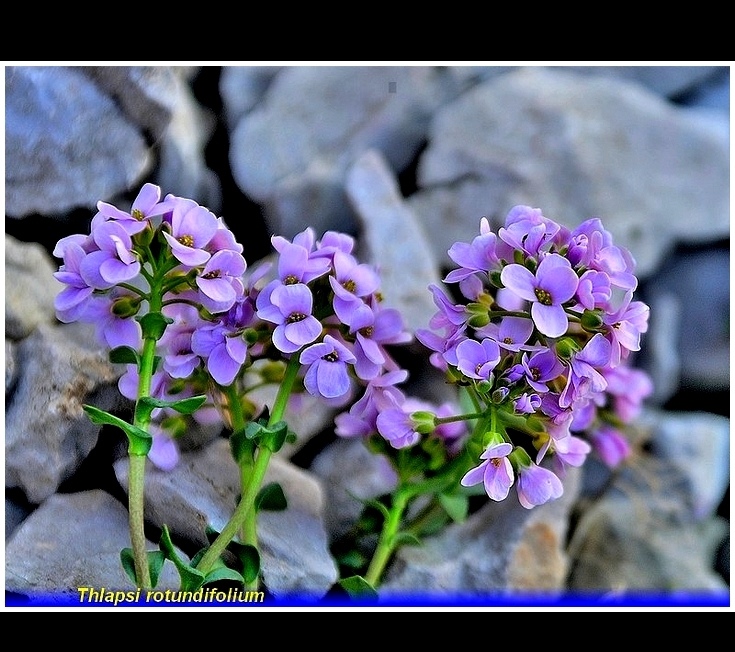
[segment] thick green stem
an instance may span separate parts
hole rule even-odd
[[[145,589],[152,589],[146,546],[146,540],[144,530],[144,474],[147,455],[130,455],[129,460],[128,504],[130,533],[137,583],[138,587]]]
[[[197,564],[196,569],[206,575],[211,569],[229,544],[244,526],[251,511],[255,520],[254,502],[262,484],[271,457],[273,453],[269,448],[259,445],[254,463],[239,503],[228,522]],[[282,420],[300,365],[298,361],[298,354],[294,354],[289,361],[272,409],[267,426],[271,426]]]
[[[372,587],[377,588],[381,580],[384,571],[396,547],[396,537],[403,514],[408,504],[409,497],[403,492],[399,490],[395,494],[392,506],[386,519],[374,554],[372,558],[366,574],[365,579]]]
[[[130,454],[129,461],[128,496],[129,526],[137,583],[140,588],[147,589],[152,588],[145,537],[145,468],[147,455]],[[152,377],[154,370],[156,346],[156,338],[148,336],[144,340],[139,370],[138,399],[150,396]],[[154,284],[149,297],[150,311],[161,311],[161,298],[158,284]],[[150,423],[150,417],[141,415],[136,409],[135,414],[134,425],[147,431]]]

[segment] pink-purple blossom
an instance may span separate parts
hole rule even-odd
[[[568,318],[563,305],[575,295],[578,283],[578,277],[567,259],[556,253],[545,255],[539,264],[535,274],[522,265],[514,263],[506,266],[501,273],[501,280],[505,286],[521,298],[531,303],[531,316],[535,325],[541,333],[549,337],[559,337],[565,333],[568,327]]]

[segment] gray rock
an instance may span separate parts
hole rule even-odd
[[[14,387],[17,377],[17,368],[15,350],[15,345],[13,341],[6,338],[5,343],[5,373],[6,395],[6,400],[9,393]]]
[[[18,527],[32,511],[26,506],[20,504],[13,499],[9,499],[6,494],[5,503],[5,541],[9,538]]]
[[[262,65],[258,66],[226,66],[222,67],[219,84],[219,90],[223,105],[226,123],[230,128],[234,128],[239,120],[260,102],[274,78],[282,66],[273,66]]]
[[[317,232],[333,229],[352,232],[355,222],[344,197],[344,176],[347,166],[364,150],[374,148],[380,150],[393,168],[400,171],[413,159],[424,139],[431,111],[458,93],[458,84],[440,69],[431,67],[361,66],[294,66],[281,69],[268,87],[263,100],[241,118],[231,134],[230,160],[234,179],[242,191],[264,207],[264,215],[272,232],[290,238],[310,224]]]
[[[622,66],[575,66],[553,67],[549,68],[574,72],[581,75],[619,79],[640,84],[649,90],[663,96],[671,98],[690,92],[703,84],[707,84],[712,78],[717,76],[726,67],[716,66],[646,66],[642,65]]]
[[[121,550],[130,546],[127,511],[117,500],[102,490],[97,489],[73,494],[55,494],[42,503],[22,524],[6,542],[5,555],[5,590],[29,597],[31,605],[34,601],[69,603],[81,599],[80,588],[111,591],[133,591],[134,587],[122,568],[120,557]],[[174,566],[168,561],[163,568],[156,590],[177,590],[179,585],[178,575]],[[92,606],[114,606],[101,602]],[[149,550],[156,550],[157,546],[150,543]]]
[[[730,425],[728,417],[702,412],[663,412],[659,410],[645,410],[639,419],[638,427],[648,431],[650,452],[663,465],[675,468],[687,481],[689,489],[687,499],[682,503],[692,505],[691,518],[697,521],[708,519],[715,514],[724,497],[730,481]]]
[[[570,574],[568,589],[586,594],[616,595],[620,597],[645,595],[664,596],[674,599],[678,596],[691,599],[703,594],[727,595],[728,585],[713,569],[716,548],[728,531],[728,524],[718,519],[683,525],[670,522],[653,507],[649,496],[637,495],[606,497],[584,512],[569,548],[575,562]]]
[[[337,579],[335,564],[329,553],[324,524],[324,503],[321,487],[314,476],[275,456],[270,461],[264,484],[279,482],[288,500],[288,509],[280,512],[260,512],[258,525],[263,579],[269,591],[278,597],[301,596],[316,598],[323,596]],[[168,473],[150,467],[146,477],[146,518],[157,526],[167,525],[173,537],[179,537],[199,547],[206,545],[205,528],[207,524],[220,531],[234,511],[240,490],[238,469],[233,459],[226,439],[219,439],[199,452],[183,454],[178,466]],[[127,460],[119,460],[114,466],[120,485],[127,486]]]
[[[618,245],[630,249],[637,261],[639,278],[652,274],[677,241],[710,242],[729,235],[729,143],[684,110],[674,106],[635,84],[611,79],[580,76],[566,71],[525,67],[480,84],[435,114],[429,133],[429,146],[419,161],[418,180],[421,191],[411,196],[409,202],[420,218],[440,261],[451,267],[446,251],[457,240],[470,241],[477,233],[480,218],[487,215],[497,227],[515,204],[539,206],[547,216],[572,229],[589,217],[600,217]]]
[[[139,125],[142,130],[149,132],[154,141],[160,139],[168,128],[177,105],[180,80],[187,81],[189,76],[197,70],[183,66],[80,66],[75,68],[90,78],[111,98],[119,105],[133,124]]]
[[[421,596],[435,599],[443,596],[458,599],[480,599],[484,596],[497,598],[528,595],[553,597],[561,595],[566,585],[569,561],[565,548],[571,510],[579,492],[579,469],[571,469],[564,481],[565,491],[561,498],[526,511],[518,502],[513,491],[507,500],[498,503],[490,501],[461,524],[452,524],[439,534],[425,540],[421,547],[401,547],[386,575],[386,579],[378,591],[382,598],[391,600],[402,597]]]
[[[364,506],[362,501],[375,498],[391,490],[395,483],[395,473],[384,458],[370,452],[360,439],[338,439],[325,448],[313,461],[309,469],[320,478],[325,490],[325,515],[327,529],[331,542],[346,535],[351,527],[355,524]]]
[[[7,234],[5,240],[5,336],[17,340],[26,337],[41,324],[56,324],[54,302],[56,295],[65,287],[53,277],[53,273],[58,270],[58,265],[54,265],[46,250],[39,244],[22,242]]]
[[[427,287],[431,284],[442,284],[435,256],[418,218],[403,200],[395,176],[384,156],[378,150],[369,150],[359,156],[347,171],[346,188],[348,198],[358,216],[362,228],[361,243],[368,251],[366,257],[381,273],[381,293],[385,300],[384,305],[401,310],[406,327],[413,333],[419,328],[426,328],[437,308]]]
[[[21,488],[31,503],[38,504],[55,492],[61,483],[72,475],[97,442],[100,426],[93,424],[81,408],[86,403],[104,410],[111,410],[118,406],[119,396],[115,383],[120,373],[107,361],[107,353],[98,348],[90,348],[90,342],[95,342],[92,328],[77,323],[55,327],[41,325],[17,346],[18,379],[15,390],[6,406],[5,419],[6,488]]]
[[[220,182],[214,172],[206,166],[205,149],[213,133],[215,126],[215,115],[197,102],[187,81],[176,76],[173,86],[170,90],[172,109],[167,128],[160,138],[160,155],[157,181],[165,194],[171,193],[178,196],[194,199],[214,212],[219,214],[222,204],[222,194]]]
[[[109,197],[130,188],[151,168],[152,160],[150,149],[139,127],[122,113],[116,101],[102,90],[88,75],[78,69],[61,66],[9,66],[5,68],[6,127],[5,150],[5,210],[8,217],[21,218],[34,213],[60,215],[74,208],[93,208],[99,199]]]
[[[727,390],[730,380],[729,347],[730,283],[730,256],[726,249],[677,254],[652,278],[649,291],[651,310],[651,324],[649,365],[655,370],[661,368],[663,373],[657,373],[656,380],[676,365],[674,359],[678,357],[678,385],[688,389],[707,390]],[[678,313],[676,319],[672,319],[674,312]],[[663,307],[660,313],[655,309]],[[665,376],[661,382],[667,383]]]

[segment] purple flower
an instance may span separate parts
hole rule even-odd
[[[492,500],[501,501],[507,497],[514,480],[514,473],[511,463],[507,457],[514,448],[511,444],[503,442],[490,445],[480,456],[483,461],[480,465],[468,471],[460,481],[461,485],[468,487],[482,482],[487,494]]]
[[[360,379],[369,380],[377,376],[388,359],[384,347],[385,345],[405,343],[411,340],[410,334],[404,330],[403,321],[400,313],[394,309],[373,309],[367,304],[361,304],[351,316],[350,333],[354,334],[356,339],[354,352],[356,357],[355,370]]]
[[[592,445],[596,453],[605,464],[610,468],[614,468],[620,465],[631,453],[631,448],[630,444],[623,434],[610,426],[604,425],[591,434],[591,439]]]
[[[279,254],[278,259],[278,278],[285,284],[302,283],[306,284],[328,272],[331,266],[328,258],[320,257],[314,257],[310,249],[302,245],[289,242],[281,236],[274,236],[271,241]]]
[[[164,369],[174,378],[188,378],[199,365],[200,359],[198,355],[192,351],[192,332],[187,330],[182,330],[167,338],[166,345],[166,352],[164,356],[163,365]]]
[[[175,200],[171,217],[171,233],[164,231],[163,235],[169,244],[174,257],[183,264],[190,267],[197,267],[207,262],[211,255],[205,248],[216,234],[219,228],[218,218],[206,208],[189,199],[175,197],[168,195],[167,200]]]
[[[559,337],[567,331],[568,319],[562,304],[571,299],[575,294],[578,284],[578,278],[567,259],[557,254],[549,254],[544,257],[539,264],[535,275],[521,264],[508,264],[501,273],[501,282],[521,298],[531,302],[531,316],[536,326],[541,333],[549,337]]]
[[[611,359],[611,364],[616,367],[621,360],[627,358],[632,351],[639,351],[641,334],[647,332],[650,309],[645,303],[638,301],[631,301],[633,292],[629,291],[625,295],[619,309],[603,316],[603,322],[608,328],[606,335],[612,344]]]
[[[121,318],[113,312],[115,298],[119,298],[130,295],[121,294],[117,297],[93,295],[87,303],[82,319],[86,322],[94,323],[98,341],[111,349],[121,346],[128,346],[136,350],[140,348],[142,340],[142,331],[139,323],[131,317]]]
[[[489,337],[496,341],[501,348],[515,352],[522,350],[530,350],[534,347],[529,347],[525,346],[533,331],[533,322],[529,319],[521,317],[507,316],[502,319],[500,324],[490,323],[483,327],[476,329],[476,335],[480,337]]]
[[[277,324],[272,336],[273,343],[277,349],[284,353],[292,353],[297,351],[305,345],[314,342],[322,332],[322,324],[312,315],[313,301],[313,296],[309,287],[301,283],[290,285],[284,285],[278,280],[274,280],[257,297],[257,314],[261,319]]]
[[[203,306],[212,313],[218,313],[227,311],[233,306],[238,297],[243,295],[244,289],[242,278],[246,268],[246,263],[242,255],[234,251],[225,249],[217,252],[207,261],[199,276],[195,279],[200,291],[200,300]]]
[[[87,254],[78,243],[69,241],[65,245],[63,252],[64,262],[60,267],[58,271],[53,274],[55,278],[67,286],[54,298],[54,305],[58,319],[66,324],[79,320],[83,314],[94,290],[81,276],[80,269],[81,264]]]
[[[459,343],[456,350],[457,356],[457,368],[466,376],[476,379],[488,380],[492,371],[496,367],[500,360],[500,350],[497,342],[489,338],[485,338],[482,342],[478,342],[472,339],[467,339]]]
[[[88,253],[81,262],[79,270],[82,277],[87,284],[97,289],[108,289],[120,283],[129,281],[139,274],[141,266],[137,257],[132,250],[133,246],[130,235],[116,222],[98,222],[93,228],[92,237],[99,250]]]
[[[174,469],[179,461],[179,451],[175,442],[167,432],[155,424],[150,424],[149,429],[152,435],[152,446],[148,453],[148,457],[155,467],[164,471],[170,471]]]
[[[524,414],[530,414],[535,413],[537,409],[541,406],[542,401],[538,394],[533,393],[529,394],[524,392],[524,393],[513,401],[515,411]]]
[[[351,385],[347,364],[355,364],[356,359],[350,350],[341,342],[327,333],[322,342],[314,344],[304,349],[299,358],[300,364],[309,365],[304,378],[304,386],[310,394],[330,399],[342,397],[349,393]]]
[[[486,279],[489,272],[500,264],[495,250],[496,240],[496,235],[490,231],[488,219],[483,217],[480,223],[480,234],[473,239],[472,243],[460,242],[454,243],[447,252],[449,256],[459,267],[453,270],[445,277],[444,282],[448,283],[463,282],[467,279],[478,274]]]
[[[559,397],[559,405],[563,408],[569,407],[574,401],[588,397],[588,395],[603,392],[607,386],[607,381],[599,370],[610,364],[611,348],[610,344],[601,333],[597,333],[589,341],[582,350],[571,356],[570,367],[567,382]]]
[[[518,472],[517,490],[519,502],[524,508],[529,509],[560,497],[563,493],[563,486],[559,478],[551,471],[530,461],[528,463],[519,465]]]
[[[358,263],[354,257],[341,251],[335,251],[333,261],[335,275],[328,278],[334,292],[333,304],[335,313],[343,323],[350,324],[352,313],[363,303],[363,299],[371,295],[378,290],[380,283],[380,277],[370,265]]]
[[[613,237],[603,226],[600,218],[591,218],[584,222],[571,232],[569,240],[569,247],[568,256],[573,265],[577,265],[606,273],[612,285],[625,290],[634,290],[637,286],[637,280],[633,273],[636,264],[628,250],[613,245]]]
[[[535,390],[542,393],[550,390],[546,383],[554,380],[564,371],[564,367],[558,359],[555,353],[552,350],[546,349],[535,353],[529,360],[527,352],[523,354],[522,361],[520,366],[524,374],[529,385]]]
[[[624,423],[630,423],[639,416],[642,409],[643,401],[653,393],[653,384],[651,379],[645,371],[621,365],[614,368],[603,369],[602,373],[607,382],[606,392],[611,397],[613,410],[616,416]]]
[[[222,324],[206,324],[195,330],[191,338],[191,351],[206,361],[206,368],[210,375],[219,385],[228,386],[233,383],[246,359],[247,355],[247,342],[238,334],[232,335],[228,329]]]
[[[97,202],[97,208],[100,214],[107,220],[115,220],[130,235],[137,234],[146,228],[152,217],[160,216],[173,209],[174,203],[169,197],[166,202],[161,202],[161,190],[159,186],[147,182],[142,187],[134,201],[129,212],[123,211],[108,203],[101,201]]]
[[[521,251],[530,256],[536,257],[544,246],[551,241],[560,230],[560,226],[553,221],[543,216],[540,209],[522,205],[518,205],[511,209],[506,218],[505,226],[500,228],[498,232],[500,239],[515,250]]]
[[[596,308],[600,308],[604,309],[608,306],[612,293],[609,276],[603,272],[592,270],[587,270],[581,275],[577,289],[576,296],[581,307],[588,310],[592,310]]]
[[[405,381],[408,376],[408,371],[400,369],[388,372],[370,380],[365,389],[362,397],[351,406],[348,412],[340,414],[335,418],[336,434],[342,437],[358,437],[369,436],[377,431],[376,417],[382,410],[399,405],[405,401],[405,396],[395,385]]]
[[[380,412],[377,417],[376,422],[378,432],[396,449],[411,447],[419,441],[420,435],[415,429],[415,425],[411,417],[410,413],[405,412],[401,407],[396,405]]]

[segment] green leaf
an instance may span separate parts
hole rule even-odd
[[[120,346],[112,349],[109,353],[109,359],[111,363],[135,364],[137,366],[139,362],[139,355],[137,351],[131,347],[127,346]]]
[[[392,543],[393,547],[408,546],[422,546],[420,539],[413,534],[408,532],[399,532],[392,538]]]
[[[288,508],[286,497],[280,484],[276,482],[272,482],[262,487],[255,498],[255,509],[258,511],[282,511]]]
[[[166,559],[170,559],[174,564],[178,572],[181,579],[181,591],[195,591],[202,587],[204,583],[205,577],[203,573],[192,567],[179,557],[172,543],[167,526],[163,525],[162,532],[159,542],[159,546]]]
[[[148,552],[149,570],[152,588],[156,587],[164,564],[166,559],[165,555],[160,551],[153,550]]]
[[[287,424],[282,420],[270,426],[267,426],[260,422],[250,422],[245,429],[245,436],[249,439],[254,441],[257,445],[266,447],[274,453],[278,452],[282,447],[286,440],[289,433]]]
[[[155,408],[170,408],[181,414],[191,414],[197,410],[206,400],[206,396],[200,395],[175,401],[170,401],[156,398],[149,396],[141,397],[137,400],[135,410],[135,418],[139,421],[147,421]]]
[[[383,515],[385,519],[388,519],[390,515],[389,511],[385,505],[379,501],[370,499],[364,500],[364,504],[368,505],[376,509]]]
[[[247,428],[232,433],[229,438],[230,447],[232,456],[239,466],[243,463],[252,463],[254,458],[255,442],[247,436]]]
[[[261,561],[259,552],[255,546],[248,544],[243,544],[236,541],[232,541],[227,545],[227,550],[234,554],[237,558],[241,566],[242,577],[247,584],[253,582],[259,577]]]
[[[156,587],[166,558],[164,554],[160,551],[153,550],[147,552],[150,579],[152,588]],[[132,548],[124,548],[120,554],[121,563],[126,574],[130,578],[134,585],[138,586],[135,566],[135,562]]]
[[[134,556],[133,553],[132,548],[123,548],[120,553],[120,558],[122,566],[126,574],[130,579],[134,586],[138,586],[135,568]]]
[[[439,494],[438,496],[439,502],[444,509],[453,521],[461,523],[466,520],[469,508],[469,500],[467,495],[457,494]]]
[[[234,581],[241,583],[245,581],[242,575],[236,571],[224,565],[220,566],[217,566],[210,571],[205,577],[204,584],[208,584],[223,580]]]
[[[173,319],[169,318],[158,312],[152,312],[140,317],[136,317],[136,320],[140,322],[141,325],[143,338],[151,338],[157,341],[161,338],[166,329],[169,324],[173,323]]]
[[[377,600],[379,596],[375,588],[362,577],[363,576],[355,575],[341,580],[337,583],[347,592],[350,597],[363,600]]]
[[[127,435],[129,442],[129,446],[128,451],[130,455],[147,455],[152,445],[152,436],[146,431],[102,410],[90,405],[83,405],[83,408],[92,422],[99,425],[113,425],[119,427]]]

